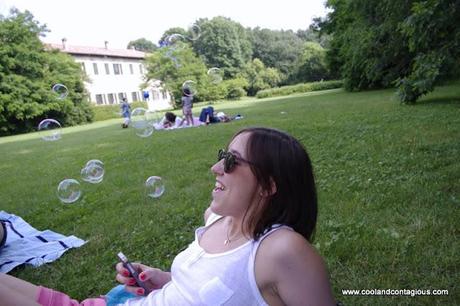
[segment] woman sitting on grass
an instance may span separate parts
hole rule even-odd
[[[134,294],[122,305],[315,305],[335,305],[323,260],[310,244],[316,223],[317,213],[316,191],[311,163],[305,150],[297,140],[281,131],[265,128],[248,128],[240,131],[232,138],[227,150],[219,150],[218,161],[210,168],[216,178],[211,204],[204,214],[205,226],[198,228],[195,233],[195,240],[183,251],[176,256],[169,272],[139,264],[133,264],[139,273],[140,280],[144,282],[145,289],[137,286],[135,280],[120,262],[116,267],[116,279],[125,286],[125,290]],[[37,286],[7,275],[2,275],[0,279],[0,296],[3,305],[58,305],[49,301],[61,301],[68,296],[56,291]],[[105,299],[87,299],[83,303],[93,302],[97,305],[105,305]],[[59,305],[73,305],[66,302]]]

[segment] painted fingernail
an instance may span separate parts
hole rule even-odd
[[[122,271],[124,272],[122,272],[124,276],[129,276],[130,275],[129,271],[125,270]]]
[[[136,291],[138,295],[143,295],[144,293],[144,289],[139,289]]]
[[[134,285],[136,283],[135,279],[130,279],[129,282],[130,285]]]
[[[140,276],[139,276],[141,280],[145,280],[146,279],[146,275],[144,274],[140,274]]]

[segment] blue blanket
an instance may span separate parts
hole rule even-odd
[[[0,211],[0,219],[5,223],[7,230],[7,237],[5,246],[0,251],[0,272],[7,273],[17,266],[23,264],[29,264],[36,267],[53,261],[57,259],[65,252],[71,248],[79,247],[87,242],[74,236],[66,236],[54,232],[50,230],[39,231],[31,226],[21,218],[15,215]]]

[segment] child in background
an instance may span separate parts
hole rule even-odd
[[[189,88],[185,88],[183,91],[184,95],[182,97],[182,106],[183,114],[187,123],[188,126],[193,126],[193,117],[192,113],[193,101],[193,96]]]

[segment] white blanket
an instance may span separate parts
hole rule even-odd
[[[30,264],[36,267],[46,263],[52,262],[61,256],[65,252],[71,248],[79,247],[87,242],[74,236],[65,236],[49,230],[39,231],[31,226],[21,218],[15,215],[0,211],[0,220],[4,221],[7,229],[7,238],[5,246],[0,251],[0,272],[7,273],[17,266],[23,264]]]

